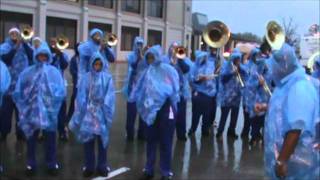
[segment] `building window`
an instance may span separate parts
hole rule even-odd
[[[32,18],[33,18],[31,14],[16,13],[4,11],[0,11],[0,42],[3,42],[8,35],[8,31],[13,27],[21,27],[27,25],[32,26]]]
[[[122,26],[121,31],[121,51],[131,51],[132,49],[133,42],[135,37],[138,36],[139,36],[139,28],[128,27],[126,26]]]
[[[104,34],[109,33],[113,32],[112,31],[112,25],[110,24],[106,24],[93,22],[89,22],[89,31],[95,28],[97,28],[103,31]]]
[[[112,9],[113,7],[113,0],[88,0],[88,4],[91,5],[99,6],[101,7],[108,8]]]
[[[148,45],[150,46],[160,44],[158,45],[162,45],[162,32],[160,31],[152,30],[148,30]]]
[[[69,48],[74,48],[75,45],[77,40],[77,35],[76,37],[77,31],[77,21],[75,20],[66,19],[53,17],[47,17],[46,39],[48,43],[52,37],[56,37],[60,35],[62,35],[68,38],[69,42]]]
[[[141,0],[123,0],[120,2],[122,2],[121,6],[123,11],[132,12],[132,13],[136,13],[140,14]]]
[[[163,16],[163,9],[164,5],[163,4],[163,0],[149,0],[147,1],[148,5],[148,16],[162,18]]]

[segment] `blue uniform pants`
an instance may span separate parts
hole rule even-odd
[[[222,134],[224,130],[227,119],[230,111],[231,111],[231,117],[230,124],[228,130],[228,134],[235,134],[235,129],[237,124],[239,109],[240,108],[235,106],[233,107],[228,106],[226,107],[221,107],[221,118],[219,123],[218,132],[218,133]]]
[[[261,134],[261,132],[260,131],[264,124],[265,115],[261,115],[263,116],[256,116],[252,118],[251,119],[251,124],[252,128],[251,135],[252,139],[257,139]]]
[[[100,136],[94,136],[96,137],[92,139],[84,144],[85,165],[86,169],[90,171],[94,171],[95,167],[95,144],[96,138],[98,141],[98,159],[97,166],[96,166],[98,170],[105,171],[107,167],[107,146],[105,149],[104,147],[101,139]]]
[[[135,122],[137,114],[136,102],[127,102],[127,117],[126,126],[127,136],[131,138],[133,138],[135,133]],[[146,125],[144,121],[139,117],[138,137],[145,138]]]
[[[180,101],[177,105],[178,110],[177,114],[176,123],[176,130],[177,136],[178,138],[182,138],[185,137],[186,131],[186,100],[182,97],[181,96]]]
[[[202,132],[207,131],[209,130],[211,121],[210,120],[210,113],[212,102],[212,97],[210,97],[202,93],[198,92],[192,94],[192,124],[190,130],[191,132],[195,132],[197,129],[200,119],[201,115],[202,117]]]
[[[62,103],[62,104],[59,111],[58,118],[58,129],[59,135],[65,135],[66,132],[65,129],[67,123],[66,110],[66,101],[65,99]]]

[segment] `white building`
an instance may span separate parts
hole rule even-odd
[[[161,44],[166,50],[172,41],[179,41],[190,50],[192,29],[191,25],[192,12],[191,14],[192,4],[191,0],[0,0],[0,41],[2,42],[7,35],[8,30],[13,26],[20,26],[24,24],[30,24],[34,29],[35,35],[47,40],[53,37],[63,34],[69,38],[70,42],[70,48],[73,48],[76,42],[87,40],[88,33],[92,28],[97,27],[107,32],[112,32],[118,36],[119,42],[115,50],[118,60],[124,60],[127,53],[131,50],[134,37],[139,35],[143,37],[149,45],[156,44]]]

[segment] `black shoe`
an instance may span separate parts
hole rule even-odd
[[[145,139],[145,136],[141,135],[138,135],[137,139],[140,141],[145,141],[146,137]]]
[[[145,172],[144,172],[142,176],[139,180],[150,180],[154,178],[154,175],[151,175]]]
[[[47,169],[48,174],[52,176],[57,176],[59,172],[59,167],[57,163],[54,167],[51,167]]]
[[[187,139],[185,135],[183,136],[177,136],[177,139],[180,141],[186,141]]]
[[[36,172],[35,168],[33,168],[30,166],[28,164],[25,171],[27,176],[29,177],[34,176]]]
[[[162,175],[161,180],[172,180],[174,178],[171,176],[163,176]]]
[[[193,136],[194,135],[194,131],[190,130],[189,129],[188,136]]]
[[[17,136],[17,141],[25,141],[25,137],[22,135],[17,135],[16,138]]]
[[[63,142],[67,142],[68,140],[68,136],[66,134],[63,134],[59,135],[59,140]]]
[[[3,166],[1,164],[0,166],[0,175],[3,174],[4,170]]]
[[[243,139],[248,139],[249,136],[247,135],[249,134],[243,133],[241,135],[242,140]]]
[[[249,143],[249,145],[254,146],[256,146],[258,143],[259,142],[257,138],[252,138]]]
[[[83,177],[89,177],[94,175],[94,171],[93,170],[89,170],[85,167],[83,167],[82,170]]]
[[[97,172],[98,175],[104,177],[108,177],[108,173],[110,172],[110,167],[106,167],[103,169],[98,169]]]
[[[222,140],[222,133],[219,133],[219,131],[216,135],[216,137],[218,140]]]
[[[202,132],[202,136],[207,137],[211,134],[210,133],[208,130],[203,130]]]
[[[226,135],[230,138],[237,139],[238,137],[238,135],[234,133],[229,133]]]
[[[130,142],[134,141],[134,137],[132,136],[127,136],[126,139],[129,143]]]
[[[7,138],[7,134],[3,135],[0,134],[0,140],[1,142],[5,142]]]

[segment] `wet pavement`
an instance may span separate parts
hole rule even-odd
[[[201,137],[201,128],[198,129],[194,137],[189,138],[186,142],[178,141],[174,138],[172,169],[174,173],[174,179],[190,179],[194,180],[211,179],[264,179],[263,160],[263,148],[261,144],[255,147],[251,147],[247,141],[239,139],[235,140],[228,139],[224,133],[223,140],[218,140],[213,136],[205,137]],[[37,160],[39,168],[36,175],[32,178],[25,177],[26,145],[24,142],[17,142],[14,133],[12,132],[5,143],[1,143],[1,161],[3,162],[5,172],[0,179],[83,179],[81,169],[83,161],[83,147],[72,138],[67,142],[61,142],[57,141],[57,155],[59,163],[62,167],[57,177],[51,177],[46,174],[45,167],[43,143],[40,142],[37,148]],[[134,142],[126,142],[125,137],[126,105],[125,100],[120,92],[126,73],[126,64],[117,64],[110,67],[114,77],[115,85],[117,90],[116,113],[110,135],[110,141],[108,151],[108,162],[112,171],[124,167],[130,168],[130,170],[110,179],[122,179],[135,180],[141,177],[145,159],[145,142],[139,141],[135,139]],[[243,117],[241,109],[237,126],[237,134],[240,134],[243,126]],[[187,112],[187,127],[191,126],[191,105],[189,101]],[[157,163],[156,170],[156,175],[154,179],[160,179],[159,167]],[[219,121],[220,115],[219,107],[215,120]],[[70,75],[66,74],[68,81],[70,80]],[[71,85],[69,86],[69,92],[71,93]],[[68,94],[68,101],[69,99],[71,94]]]

